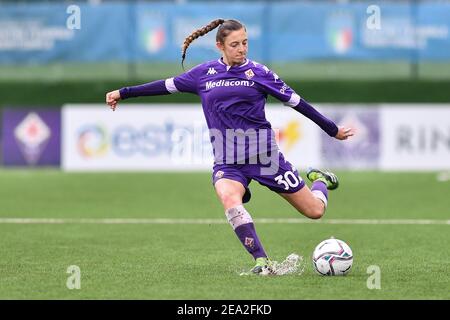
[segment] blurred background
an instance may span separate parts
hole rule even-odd
[[[355,126],[359,131],[358,138],[348,149],[328,142],[321,132],[302,119],[293,123],[294,113],[269,113],[269,118],[280,131],[280,143],[286,153],[299,154],[303,150],[312,155],[310,159],[298,158],[299,166],[301,161],[347,168],[397,168],[417,152],[417,168],[446,169],[450,167],[450,132],[448,116],[450,96],[450,1],[187,1],[113,1],[101,0],[79,1],[0,1],[0,106],[3,110],[2,159],[4,165],[58,165],[75,157],[94,158],[112,152],[121,159],[131,159],[127,168],[148,169],[137,166],[132,155],[140,153],[144,162],[160,152],[180,160],[176,142],[183,144],[179,149],[194,148],[196,141],[205,148],[200,151],[200,158],[210,151],[201,124],[203,120],[197,96],[187,94],[131,99],[125,103],[150,106],[131,115],[132,108],[122,109],[121,122],[104,108],[105,93],[119,88],[174,76],[183,72],[181,65],[181,45],[190,33],[217,18],[238,19],[246,25],[250,43],[249,58],[267,65],[300,94],[338,122]],[[198,39],[189,47],[185,64],[187,69],[201,62],[218,58],[214,31]],[[75,108],[74,104],[81,108],[79,118],[92,121],[82,121],[77,125],[64,114]],[[54,162],[46,162],[44,149],[60,148],[53,153]],[[160,158],[152,169],[165,168],[166,158]],[[308,140],[324,142],[316,148],[302,143]],[[134,117],[149,119],[138,128]],[[167,109],[166,103],[175,104],[173,108],[186,107],[183,111]],[[88,109],[99,112],[97,119],[86,113]],[[190,159],[185,161],[185,169],[194,168]],[[396,156],[385,156],[387,147]],[[134,126],[132,130],[121,130],[125,126]],[[181,118],[189,119],[182,123],[176,122]],[[189,138],[179,130],[189,132]],[[438,163],[425,165],[428,160]],[[126,125],[122,120],[129,115]],[[39,110],[31,114],[28,109]],[[396,165],[385,164],[392,160]]]

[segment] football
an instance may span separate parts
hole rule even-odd
[[[330,238],[319,243],[314,250],[312,258],[314,270],[321,275],[333,276],[338,275],[347,275],[351,268],[353,263],[353,254],[351,249],[344,241],[334,238]]]

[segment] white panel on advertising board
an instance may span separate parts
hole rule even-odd
[[[121,105],[114,113],[105,105],[95,104],[93,105],[64,105],[62,115],[62,166],[64,170],[82,170],[109,171],[113,170],[128,171],[155,170],[211,170],[213,162],[212,149],[209,138],[209,133],[201,106],[196,104],[184,105],[165,104],[139,105]],[[300,168],[320,165],[319,150],[320,146],[317,126],[310,121],[289,108],[279,105],[267,107],[267,117],[280,136],[280,147],[288,160]]]
[[[397,104],[393,105],[382,105],[381,112],[381,124],[382,150],[380,160],[380,169],[391,170],[446,170],[450,169],[450,105],[423,104],[417,105],[400,106]]]
[[[114,113],[105,105],[65,105],[62,112],[63,134],[62,167],[66,170],[183,170],[190,170],[210,168],[212,163],[212,155],[208,132],[201,108],[198,104],[185,107],[170,105],[128,105],[122,104]]]

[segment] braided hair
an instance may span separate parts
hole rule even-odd
[[[182,66],[184,71],[184,61],[186,56],[186,52],[190,44],[196,39],[201,36],[203,36],[214,29],[220,26],[217,32],[216,37],[216,42],[224,43],[225,38],[233,31],[239,30],[246,27],[243,24],[236,20],[230,19],[231,20],[217,19],[212,21],[207,25],[195,31],[188,36],[185,40],[182,47]]]

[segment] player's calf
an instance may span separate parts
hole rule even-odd
[[[313,192],[307,187],[305,187],[294,193],[279,193],[284,198],[300,213],[308,218],[315,219],[319,219],[323,216],[325,211],[326,205],[322,198],[326,199],[324,195],[320,197]],[[321,183],[325,189],[326,191],[326,187]]]

